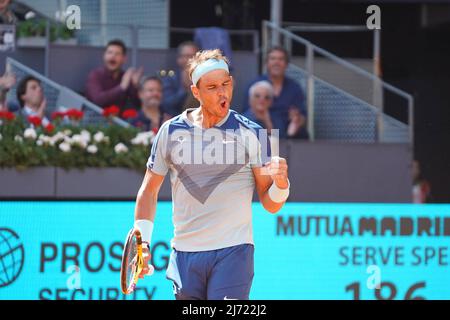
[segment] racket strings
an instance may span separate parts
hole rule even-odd
[[[127,257],[127,287],[131,287],[130,286],[133,282],[134,277],[137,269],[137,244],[136,237],[134,236],[132,237]]]

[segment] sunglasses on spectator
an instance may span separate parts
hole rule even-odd
[[[272,96],[268,95],[264,95],[256,94],[253,96],[258,99],[261,98],[263,98],[265,100],[272,100]]]

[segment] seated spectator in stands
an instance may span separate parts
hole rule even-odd
[[[47,104],[44,94],[43,89],[39,80],[32,76],[25,76],[19,83],[16,90],[17,98],[20,104],[21,108],[21,114],[26,120],[30,116],[38,116],[42,121],[42,126],[47,126],[50,122],[45,115]]]
[[[166,112],[172,116],[175,116],[179,114],[187,108],[194,108],[199,106],[198,101],[194,98],[190,89],[191,83],[187,66],[189,59],[192,58],[199,49],[195,43],[190,41],[181,43],[178,47],[178,51],[177,62],[178,68],[173,76],[165,76],[163,79],[163,98],[162,107]]]
[[[157,132],[164,121],[168,120],[170,116],[166,114],[161,110],[160,106],[162,98],[162,83],[160,79],[156,77],[146,77],[141,82],[139,89],[139,97],[141,101],[141,110],[139,110],[137,117],[133,119],[131,123],[135,126],[140,128],[144,131],[148,131],[152,130]]]
[[[9,7],[11,3],[11,0],[0,0],[0,24],[16,24],[18,20],[17,16],[15,15]]]
[[[431,187],[430,183],[423,177],[421,170],[420,163],[415,159],[412,164],[413,188],[413,203],[428,203],[432,202]]]
[[[6,96],[9,90],[13,87],[16,82],[16,78],[13,74],[5,72],[5,74],[4,75],[0,77],[0,110],[5,111],[9,110],[6,101]]]
[[[274,93],[272,85],[267,81],[262,80],[255,83],[250,87],[249,92],[249,108],[243,115],[252,121],[258,123],[262,127],[266,129],[270,132],[273,127],[271,118],[269,110],[272,104],[273,100]]]
[[[289,62],[289,56],[287,51],[281,47],[274,47],[268,51],[266,63],[267,73],[260,76],[251,83],[249,87],[254,83],[263,80],[269,81],[272,85],[274,90],[274,96],[272,106],[269,110],[274,130],[279,128],[279,138],[300,138],[307,139],[308,135],[306,128],[306,111],[304,94],[302,89],[298,83],[285,75],[286,70]],[[244,101],[244,113],[248,108],[249,98],[248,91]]]
[[[103,56],[104,66],[98,68],[90,72],[87,82],[86,89],[86,95],[89,100],[102,107],[108,107],[112,105],[116,105],[123,110],[127,105],[135,108],[139,105],[139,101],[137,91],[140,79],[142,77],[143,69],[128,68],[125,72],[122,68],[126,62],[127,56],[127,49],[123,42],[119,40],[112,40],[107,45]]]

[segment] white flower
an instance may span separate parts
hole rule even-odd
[[[86,148],[87,147],[87,143],[83,137],[79,134],[76,134],[72,136],[71,143],[72,145],[76,145],[82,148]]]
[[[70,129],[66,129],[63,131],[64,135],[69,136],[73,133],[72,132]]]
[[[34,18],[36,15],[36,13],[32,11],[28,11],[25,15],[25,20],[29,20]]]
[[[42,142],[42,144],[48,144],[55,145],[53,144],[52,143],[52,138],[46,135],[40,134],[38,140]],[[41,145],[40,143],[39,145]]]
[[[137,136],[131,140],[131,142],[134,146],[135,145],[143,144],[143,143],[142,139],[138,136]]]
[[[28,139],[33,139],[34,141],[37,137],[37,134],[34,128],[29,128],[25,129],[24,133],[24,137]]]
[[[36,145],[41,146],[45,143],[41,140],[37,140],[36,143]]]
[[[131,140],[131,143],[134,145],[142,145],[147,146],[153,142],[154,138],[155,135],[153,131],[149,131],[147,132],[141,132],[136,135],[136,137]]]
[[[103,132],[100,131],[98,132],[94,135],[94,141],[98,143],[102,142],[105,136]]]
[[[128,151],[128,148],[122,143],[118,143],[114,148],[115,152],[118,154],[120,153],[124,153]]]
[[[54,146],[57,142],[61,140],[65,140],[66,136],[61,132],[57,132],[56,134],[51,137],[48,138],[50,138],[49,143],[50,145]],[[68,138],[69,140],[71,139],[69,138]],[[70,142],[71,141],[67,142],[70,143]]]
[[[64,136],[63,141],[68,144],[72,144],[72,138],[68,136]]]
[[[91,138],[91,136],[90,132],[86,130],[82,130],[80,134],[86,143],[90,142]]]
[[[59,131],[60,132],[57,132],[54,136],[53,134],[52,139],[55,143],[56,142],[60,140],[63,140],[65,136],[65,134]]]
[[[71,149],[71,147],[69,143],[63,142],[59,145],[59,149],[64,152],[69,152]]]
[[[23,140],[23,138],[21,136],[17,135],[16,135],[14,139],[16,142],[22,142]]]
[[[97,153],[98,149],[96,145],[89,145],[87,148],[87,152],[93,154]]]

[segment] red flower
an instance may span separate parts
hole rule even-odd
[[[80,110],[73,108],[74,109],[70,109],[64,114],[66,115],[72,120],[81,120],[83,117],[84,113]]]
[[[40,126],[42,123],[42,121],[40,117],[38,116],[28,116],[28,118],[27,118],[29,123],[30,123],[36,127]]]
[[[108,107],[103,110],[103,116],[106,117],[113,117],[118,115],[120,111],[120,108],[118,106],[114,105],[113,105],[109,107]]]
[[[156,135],[159,130],[159,127],[156,127],[152,128],[152,130]]]
[[[14,120],[15,118],[15,114],[9,111],[0,111],[0,119],[4,119],[10,121],[10,120]]]
[[[45,131],[50,134],[55,130],[55,126],[51,123],[48,123],[46,127],[45,126]]]
[[[125,119],[129,119],[136,118],[138,116],[138,112],[134,109],[127,109],[122,113],[122,117]]]
[[[56,111],[54,112],[52,112],[51,116],[52,120],[57,119],[62,119],[66,114],[64,112]]]

